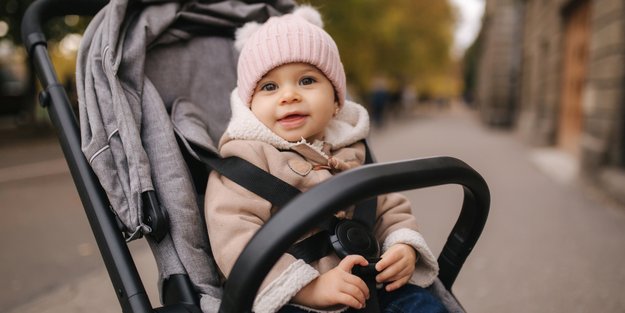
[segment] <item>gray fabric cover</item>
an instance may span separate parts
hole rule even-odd
[[[230,118],[229,93],[223,90],[232,90],[236,83],[236,53],[231,39],[218,37],[206,37],[157,47],[149,52],[146,62],[146,74],[156,86],[170,111],[171,118],[175,121],[174,128],[180,134],[184,134],[184,138],[192,141],[209,149],[215,147],[224,131]],[[175,84],[179,88],[174,92],[168,87]]]
[[[226,39],[215,38],[213,55],[206,56],[202,48],[209,43],[198,44],[185,58],[177,58],[176,54],[162,50],[162,66],[158,48],[171,45],[196,46],[191,39],[195,37],[187,31],[204,27],[237,27],[250,20],[263,21],[272,15],[278,15],[292,10],[294,4],[288,0],[263,1],[256,4],[245,1],[200,1],[176,2],[136,0],[129,7],[129,0],[113,0],[95,16],[84,35],[78,57],[77,72],[82,148],[84,153],[106,192],[113,210],[124,224],[128,234],[146,234],[151,230],[143,223],[141,193],[152,190],[156,192],[160,204],[170,214],[170,234],[160,243],[150,242],[162,279],[174,274],[187,273],[201,296],[201,304],[203,312],[217,312],[221,295],[220,283],[208,244],[190,176],[177,145],[168,112],[175,98],[188,99],[185,103],[196,104],[200,118],[213,142],[220,136],[229,115],[228,96],[231,88],[221,90],[216,87],[234,85],[234,62],[231,45]],[[181,66],[182,62],[191,62],[194,58],[204,60],[200,65],[213,64],[217,66],[205,68],[194,65]],[[178,66],[176,74],[166,72],[174,65]],[[154,50],[156,57],[145,57]],[[208,121],[216,116],[215,122]]]

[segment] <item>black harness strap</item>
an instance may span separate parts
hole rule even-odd
[[[289,248],[288,253],[299,259],[301,259],[307,263],[310,263],[318,260],[328,255],[333,251],[332,246],[328,241],[328,237],[329,235],[327,231],[323,230],[305,239],[298,242]]]
[[[372,231],[373,231],[376,219],[377,203],[377,197],[373,197],[375,198],[370,198],[358,203],[356,207],[355,207],[353,219],[358,221],[362,223],[368,227]]]
[[[201,161],[208,165],[212,169],[245,188],[270,202],[277,207],[283,207],[296,196],[300,194],[300,190],[243,159],[236,157],[232,157],[222,158],[214,153],[189,142],[189,144]]]
[[[355,209],[353,219],[357,220],[366,225],[372,232],[376,221],[377,201],[377,196],[363,201],[358,204]],[[374,163],[373,157],[371,152],[366,141],[363,141],[365,148],[365,164],[370,164]]]

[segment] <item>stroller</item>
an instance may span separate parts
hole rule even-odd
[[[450,312],[465,312],[450,290],[463,264],[480,236],[488,214],[490,197],[487,185],[480,175],[462,161],[447,156],[382,164],[371,164],[340,174],[289,201],[252,239],[239,257],[225,286],[221,287],[205,233],[201,207],[209,170],[228,170],[213,148],[224,129],[229,117],[228,95],[235,82],[236,57],[232,46],[234,30],[247,21],[262,22],[271,16],[290,12],[295,4],[288,0],[258,1],[195,1],[133,0],[39,0],[32,4],[24,16],[22,30],[23,40],[43,89],[39,96],[40,103],[48,109],[81,199],[123,312],[250,312],[256,294],[265,276],[277,260],[299,238],[337,210],[386,193],[447,184],[463,185],[464,199],[460,215],[438,259],[440,272],[430,291],[441,299]],[[59,83],[46,48],[46,39],[40,27],[51,17],[70,15],[95,16],[85,34],[82,55],[78,61],[78,85],[81,92],[80,129],[63,88]],[[147,296],[126,242],[145,236],[153,252],[159,270],[162,307],[154,308]],[[274,186],[261,186],[271,194]]]

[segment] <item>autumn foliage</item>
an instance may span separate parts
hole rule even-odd
[[[455,16],[451,5],[446,1],[418,0],[310,0],[310,4],[319,9],[323,15],[326,29],[335,39],[339,47],[351,87],[359,94],[367,91],[374,77],[385,76],[393,85],[406,84],[414,84],[421,95],[427,94],[434,97],[456,95],[458,89],[451,52]]]

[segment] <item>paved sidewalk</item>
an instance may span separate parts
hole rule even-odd
[[[74,282],[61,285],[35,299],[28,303],[11,310],[5,313],[82,313],[86,312],[97,313],[117,313],[122,312],[113,290],[108,274],[103,267],[97,270],[87,274]],[[158,292],[156,287],[157,281],[157,270],[151,253],[148,247],[140,243],[131,243],[132,253],[140,273],[153,306],[159,306]]]

